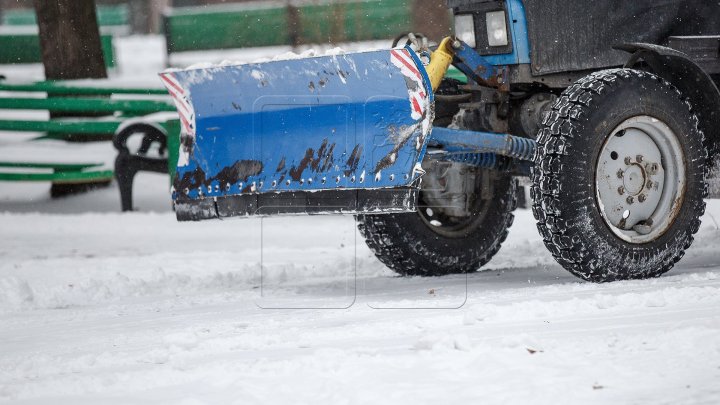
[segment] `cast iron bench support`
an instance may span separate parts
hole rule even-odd
[[[120,191],[122,211],[133,211],[133,186],[134,178],[138,171],[147,171],[168,174],[169,170],[168,159],[168,136],[166,130],[161,127],[150,123],[138,122],[125,125],[118,130],[113,139],[113,143],[118,152],[115,162],[115,174]],[[142,136],[141,144],[136,152],[131,152],[126,142],[133,136]],[[153,143],[158,143],[159,157],[148,156],[149,149]]]

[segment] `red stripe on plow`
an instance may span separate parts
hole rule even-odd
[[[415,65],[407,61],[404,57],[400,56],[398,51],[394,50],[393,49],[392,54],[394,56],[405,66],[413,73],[415,74],[417,78],[422,80],[420,74]]]
[[[173,76],[168,75],[161,75],[160,77],[162,80],[181,94],[183,94],[186,92],[175,82],[176,81],[170,78]]]

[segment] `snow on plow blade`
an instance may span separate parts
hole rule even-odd
[[[419,174],[415,168],[424,155],[433,115],[433,97],[428,77],[417,55],[409,48],[230,66],[170,71],[161,74],[161,78],[175,101],[182,123],[181,145],[176,178],[173,182],[173,196],[179,220],[195,220],[243,215],[289,213],[408,211],[414,209],[417,191],[411,185]]]

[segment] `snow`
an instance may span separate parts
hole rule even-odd
[[[542,245],[529,210],[519,210],[507,241],[485,270],[474,274],[436,278],[399,278],[384,267],[365,246],[350,216],[292,217],[177,223],[170,208],[167,176],[140,173],[134,189],[138,212],[120,214],[117,185],[83,195],[50,200],[47,184],[0,182],[0,403],[26,404],[47,403],[98,404],[156,403],[179,404],[319,404],[430,404],[463,403],[515,404],[598,403],[707,404],[720,403],[720,301],[720,202],[711,200],[696,241],[676,268],[662,278],[595,285],[583,282],[561,269]],[[109,144],[69,144],[53,141],[31,142],[29,134],[0,136],[0,159],[40,156],[71,161],[80,158],[103,161],[111,168],[114,150]],[[146,50],[155,40],[132,37],[120,41],[119,54],[136,53],[142,63],[122,62],[116,80],[159,84],[154,73],[164,68],[162,54]],[[31,78],[38,68],[14,71]],[[263,50],[252,50],[250,60]]]
[[[18,403],[58,402],[75,403],[179,402],[198,403],[365,403],[375,400],[409,403],[435,403],[485,400],[491,403],[596,403],[614,400],[630,403],[711,403],[720,398],[720,255],[716,250],[720,229],[707,217],[697,241],[676,270],[659,279],[598,285],[580,282],[556,266],[536,235],[530,212],[520,211],[507,243],[485,271],[473,275],[425,279],[396,277],[376,261],[355,232],[351,217],[306,217],[177,224],[171,212],[69,214],[55,211],[63,206],[47,203],[47,211],[36,213],[7,213],[2,215],[0,287],[0,397]],[[720,215],[720,203],[710,203],[710,215]],[[70,199],[101,199],[94,195]]]
[[[322,56],[337,56],[347,54],[346,50],[340,47],[326,48],[322,51],[311,48],[305,50],[299,53],[288,51],[275,55],[270,58],[266,56],[260,56],[250,62],[245,55],[243,59],[233,60],[224,59],[219,62],[211,62],[207,61],[197,62],[187,67],[187,70],[219,68],[229,66],[251,63],[259,63],[271,61],[280,61],[301,59]],[[369,41],[349,45],[356,52],[367,51],[377,49],[381,49],[383,45],[378,45],[376,41]],[[170,72],[181,70],[177,68],[170,68],[165,71]],[[270,47],[265,49],[282,49],[285,47]],[[257,80],[261,79],[252,74]],[[340,76],[341,79],[344,83],[344,77]],[[206,54],[205,52],[200,54]]]

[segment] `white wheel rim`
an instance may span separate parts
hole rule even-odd
[[[664,122],[649,116],[638,116],[626,120],[612,131],[602,147],[598,160],[595,176],[596,198],[600,212],[605,222],[615,235],[627,242],[637,244],[650,242],[663,235],[672,224],[679,213],[685,188],[685,173],[684,156],[678,137]]]

